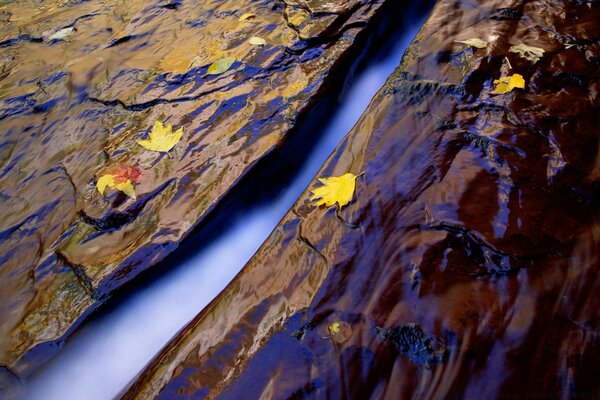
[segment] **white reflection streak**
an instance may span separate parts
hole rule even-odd
[[[416,21],[411,29],[406,31],[387,58],[371,66],[358,77],[342,101],[326,131],[320,139],[301,172],[285,192],[271,203],[252,211],[228,230],[221,238],[180,266],[131,296],[111,312],[87,322],[72,336],[59,354],[50,361],[48,365],[31,378],[22,394],[24,398],[50,400],[110,399],[119,394],[163,346],[226,286],[252,256],[307,186],[330,154],[348,131],[354,126],[372,98],[398,64],[405,50],[423,21]]]

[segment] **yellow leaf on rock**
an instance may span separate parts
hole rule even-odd
[[[167,152],[173,148],[178,143],[182,136],[183,132],[183,127],[174,132],[172,130],[172,125],[168,124],[165,128],[160,121],[155,121],[152,129],[149,135],[149,140],[137,140],[137,143],[146,149],[161,152]]]
[[[253,13],[244,13],[239,19],[239,21],[244,21],[255,18],[257,16]]]
[[[114,176],[110,174],[106,174],[99,178],[96,185],[98,190],[101,195],[104,195],[104,190],[105,192],[106,187],[115,187]]]
[[[212,63],[209,67],[207,71],[207,75],[217,75],[227,71],[237,59],[230,57],[224,57]]]
[[[106,174],[99,178],[96,185],[98,190],[101,195],[103,195],[107,187],[113,188],[118,190],[122,192],[131,198],[136,199],[136,195],[135,190],[131,182],[131,180],[127,179],[125,181],[117,183],[114,175],[110,174]]]
[[[260,37],[255,37],[257,36],[250,38],[249,41],[250,44],[257,45],[261,46],[266,44],[266,40]]]
[[[454,42],[465,44],[469,46],[475,47],[478,48],[486,48],[488,44],[488,42],[478,38],[470,38],[472,39],[462,40],[457,40]]]
[[[337,203],[340,209],[351,201],[355,190],[355,183],[357,176],[351,173],[347,173],[338,177],[318,178],[318,181],[325,185],[310,191],[313,195],[311,198],[317,206],[325,204],[328,207],[332,206]]]
[[[136,199],[136,194],[133,186],[130,180],[121,183],[117,183],[114,188],[122,192],[128,196],[134,199]]]
[[[536,63],[544,55],[545,50],[539,47],[529,46],[522,43],[518,45],[512,46],[509,50],[509,52],[514,53],[518,53],[522,57],[534,63]]]
[[[73,33],[74,29],[73,27],[67,27],[69,28],[65,28],[61,29],[52,35],[48,38],[49,41],[56,40],[62,40],[68,36],[72,33]]]
[[[504,94],[509,92],[515,88],[521,88],[521,89],[525,88],[525,82],[523,76],[519,74],[515,74],[511,76],[502,77],[498,80],[494,80],[494,83],[496,86],[492,94]]]

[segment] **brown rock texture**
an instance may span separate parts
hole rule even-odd
[[[405,55],[404,60],[320,172],[319,176],[338,176],[348,172],[359,174],[354,201],[341,210],[313,207],[307,190],[236,279],[167,346],[129,388],[122,398],[332,398],[422,399],[461,398],[600,398],[596,367],[600,356],[600,130],[600,6],[596,1],[483,1],[441,0]],[[525,77],[525,88],[494,96],[494,80],[517,73]],[[508,50],[520,42],[546,50],[537,64]],[[345,324],[344,340],[334,340],[327,326],[337,321]],[[480,50],[454,42],[478,37],[490,43]]]
[[[260,160],[277,149],[302,117],[327,90],[331,77],[361,51],[357,35],[364,33],[384,0],[317,1],[163,1],[109,0],[37,2],[0,0],[0,199],[0,367],[21,378],[35,366],[47,359],[69,332],[111,292],[173,251],[181,241]],[[102,197],[95,188],[98,177],[122,166],[141,169],[135,200],[111,189]],[[145,138],[156,120],[184,129],[183,139],[168,154],[146,151],[135,140]],[[225,57],[236,58],[230,69],[218,75],[207,74],[210,64]],[[266,39],[264,47],[248,43],[253,35]]]

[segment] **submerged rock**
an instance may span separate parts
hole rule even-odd
[[[0,219],[0,367],[22,378],[59,348],[62,339],[111,292],[173,251],[181,240],[204,218],[257,162],[283,144],[290,130],[329,88],[334,74],[343,72],[361,50],[366,37],[358,40],[385,1],[381,0],[333,2],[227,1],[212,2],[156,1],[77,1],[39,2],[38,1],[0,2],[0,196],[2,203]],[[145,138],[156,120],[183,130],[183,137],[168,154],[147,150],[136,143]],[[98,178],[117,168],[139,168],[134,198],[109,188],[104,197],[95,189]],[[223,59],[233,60],[225,68],[208,70],[212,64]],[[265,40],[264,46],[253,46],[248,40],[257,35]],[[244,14],[253,14],[253,18],[240,18]]]
[[[314,207],[307,190],[236,279],[157,356],[127,391],[123,398],[422,398],[599,397],[600,391],[595,372],[600,350],[598,315],[600,304],[600,102],[598,96],[600,80],[600,6],[594,2],[544,1],[483,1],[441,0],[393,75],[320,172],[319,177],[365,172],[357,180],[354,201],[341,210]],[[495,96],[494,81],[515,74],[522,74],[526,87]],[[508,51],[520,42],[546,50],[539,61],[533,62]],[[340,344],[330,338],[326,328],[337,320],[349,325],[349,337]],[[489,43],[484,49],[455,42],[479,38]]]

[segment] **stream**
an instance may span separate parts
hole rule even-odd
[[[352,128],[368,105],[371,99],[400,62],[401,57],[422,24],[424,16],[413,19],[392,47],[382,58],[375,60],[357,76],[341,98],[337,109],[300,171],[286,189],[270,202],[254,208],[230,226],[215,240],[172,270],[162,272],[161,277],[137,288],[122,302],[111,302],[99,313],[88,319],[68,340],[60,353],[28,379],[20,396],[29,399],[109,399],[118,395],[173,336],[216,296],[232,279],[252,256],[315,176],[321,166],[347,132]]]

